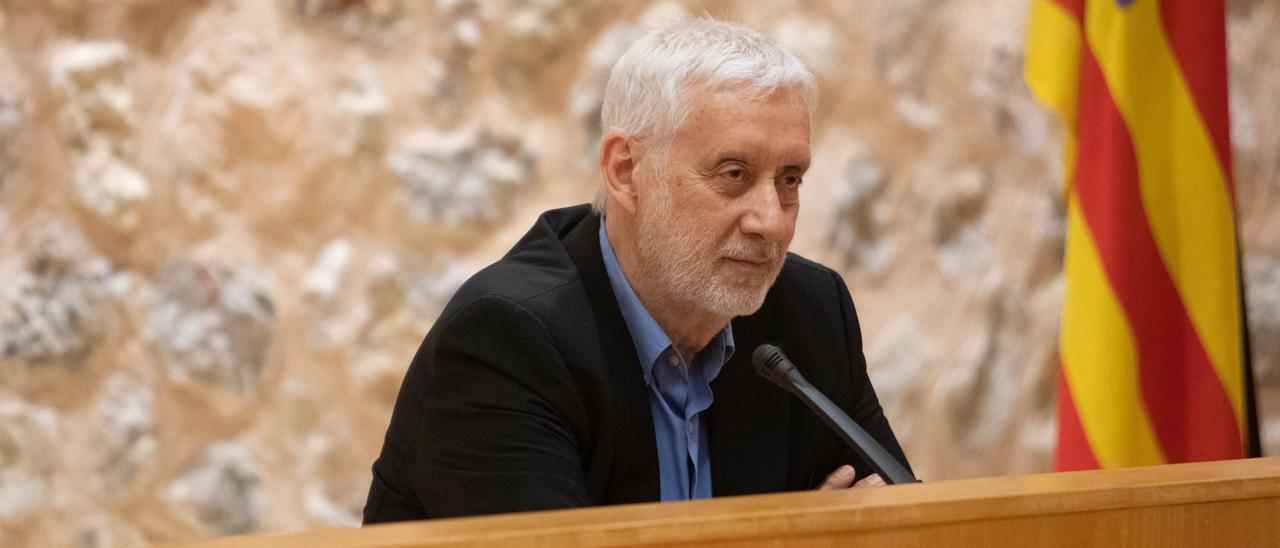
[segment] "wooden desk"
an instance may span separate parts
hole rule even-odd
[[[358,529],[325,529],[291,535],[234,537],[211,541],[208,546],[390,546],[482,544],[529,546],[570,546],[682,544],[704,546],[756,545],[787,546],[1062,546],[1239,547],[1280,546],[1280,457],[1111,470],[983,478],[832,492],[810,492],[723,498],[696,502],[632,505],[391,524]]]

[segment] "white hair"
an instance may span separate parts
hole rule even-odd
[[[661,155],[688,115],[687,94],[691,87],[716,90],[729,86],[747,91],[762,99],[782,89],[798,92],[811,117],[816,107],[817,89],[815,78],[797,57],[763,34],[738,24],[703,17],[677,23],[648,33],[629,48],[612,68],[604,93],[601,116],[602,136],[618,133],[646,141]],[[607,193],[603,181],[592,205],[595,211],[602,213]]]

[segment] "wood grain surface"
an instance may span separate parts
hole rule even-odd
[[[693,502],[644,504],[390,524],[358,529],[325,529],[290,535],[229,537],[208,542],[200,546],[412,546],[475,545],[562,546],[661,545],[737,546],[750,545],[791,546],[1118,546],[1184,547],[1203,546],[1280,546],[1280,457],[1124,469],[982,478],[831,492],[810,492],[723,498]]]

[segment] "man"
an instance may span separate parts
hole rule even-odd
[[[751,351],[766,340],[784,347],[798,368],[902,462],[906,462],[867,377],[858,322],[846,286],[836,272],[787,252],[799,209],[799,188],[810,161],[810,120],[817,90],[812,76],[794,56],[760,34],[736,25],[703,18],[660,30],[635,43],[613,68],[605,93],[600,163],[604,181],[595,204],[547,211],[505,257],[468,280],[444,310],[412,362],[398,398],[364,512],[365,523],[463,515],[848,486],[871,472],[803,403],[752,372]]]

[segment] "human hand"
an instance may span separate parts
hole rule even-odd
[[[843,489],[853,487],[859,488],[876,487],[886,485],[883,479],[877,474],[872,474],[860,480],[856,484],[852,482],[856,475],[854,468],[850,465],[845,464],[839,467],[828,476],[817,490],[828,490]]]

